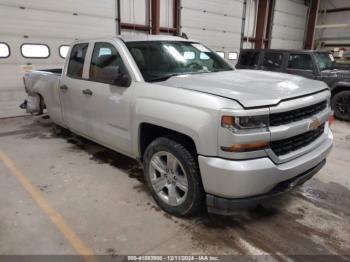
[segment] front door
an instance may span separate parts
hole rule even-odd
[[[310,54],[300,53],[291,53],[288,58],[286,72],[292,74],[299,75],[307,78],[314,79],[315,79],[315,71],[314,64],[312,58]]]
[[[83,91],[88,99],[86,103],[91,128],[90,132],[92,137],[97,141],[107,146],[127,154],[131,154],[132,150],[130,133],[130,107],[133,87],[133,83],[127,87],[117,83],[116,80],[117,76],[127,76],[130,80],[130,75],[127,70],[118,50],[118,46],[111,42],[95,42],[93,48],[91,58],[91,62],[88,70],[89,80],[85,82]]]

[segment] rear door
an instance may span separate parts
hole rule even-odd
[[[316,71],[315,73],[316,68],[314,66],[313,60],[311,54],[303,53],[289,53],[288,55],[286,68],[286,72],[292,74],[298,75],[309,78],[314,79],[315,77]]]
[[[87,68],[85,61],[87,56],[89,44],[87,41],[83,43],[78,43],[73,46],[69,56],[69,60],[66,62],[65,69],[60,85],[59,90],[63,116],[64,121],[68,128],[76,132],[87,136],[91,136],[91,124],[89,120],[91,118],[89,105],[90,99],[83,94],[88,75]]]

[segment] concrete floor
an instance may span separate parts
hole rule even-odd
[[[142,173],[136,162],[124,156],[114,153],[87,140],[70,135],[58,135],[53,131],[54,126],[49,118],[40,116],[30,116],[0,120],[0,149],[13,163],[18,170],[57,213],[64,222],[84,245],[97,254],[270,254],[280,260],[293,255],[350,254],[350,124],[336,121],[332,128],[335,136],[335,145],[326,165],[314,178],[288,196],[274,200],[262,208],[233,217],[222,217],[205,214],[192,219],[181,219],[172,217],[159,209],[151,198],[142,180]],[[77,250],[67,239],[59,228],[35,201],[4,161],[0,161],[0,254],[76,254]]]

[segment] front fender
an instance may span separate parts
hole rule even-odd
[[[216,155],[217,149],[218,116],[218,111],[211,109],[197,107],[171,102],[153,99],[151,98],[137,98],[135,105],[135,118],[132,125],[132,137],[139,138],[139,129],[142,123],[152,124],[178,132],[188,136],[194,141],[198,154],[205,155]],[[134,143],[133,148],[135,155],[140,156],[140,152],[138,143]]]

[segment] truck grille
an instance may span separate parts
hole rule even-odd
[[[277,126],[294,122],[304,119],[308,118],[320,112],[326,108],[327,107],[327,103],[326,101],[322,101],[322,102],[309,106],[294,110],[280,113],[275,113],[270,115],[270,126]]]
[[[272,150],[277,156],[284,155],[297,150],[308,145],[321,136],[324,131],[325,124],[322,124],[320,127],[314,130],[289,138],[281,140],[275,141],[270,142],[270,146]]]

